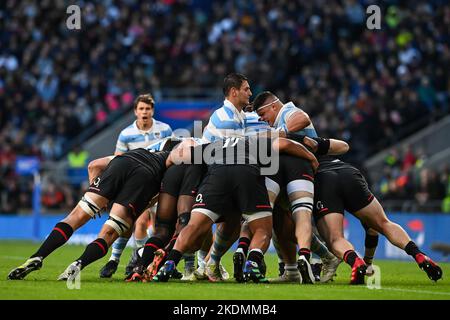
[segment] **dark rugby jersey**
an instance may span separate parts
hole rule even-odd
[[[150,172],[157,178],[161,179],[166,169],[166,160],[171,152],[168,151],[153,152],[149,150],[141,148],[131,150],[117,157],[123,157],[130,158],[139,163]]]
[[[342,161],[339,159],[333,156],[323,155],[325,156],[318,156],[317,158],[319,162],[319,167],[317,171],[317,174],[324,172],[335,170],[350,168],[354,168],[354,167],[347,163]]]
[[[249,136],[245,137],[229,138],[198,146],[193,148],[192,157],[193,163],[201,163],[209,165],[231,165],[242,164],[249,165],[258,169],[261,167],[269,165],[273,155],[275,155],[272,149],[272,139],[266,137]]]

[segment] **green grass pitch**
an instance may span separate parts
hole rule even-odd
[[[2,241],[0,245],[0,299],[70,299],[127,299],[176,300],[180,299],[195,300],[226,300],[230,299],[275,300],[279,299],[290,300],[307,300],[335,299],[339,300],[368,299],[378,300],[405,299],[450,300],[450,263],[440,263],[445,278],[436,283],[429,280],[424,272],[419,269],[413,261],[378,261],[374,263],[381,268],[381,289],[370,289],[365,286],[349,286],[350,268],[344,263],[339,266],[335,280],[330,284],[300,285],[294,284],[239,284],[231,280],[224,283],[194,282],[187,283],[176,280],[165,283],[124,283],[123,272],[131,253],[130,249],[126,249],[117,273],[110,279],[99,279],[98,274],[99,270],[107,260],[108,256],[88,266],[81,274],[81,289],[68,289],[65,282],[56,281],[57,276],[76,258],[83,252],[84,246],[67,245],[59,249],[46,259],[41,270],[31,273],[23,281],[12,281],[6,280],[8,272],[25,261],[38,247],[37,243],[14,241]],[[275,277],[277,272],[277,262],[275,254],[267,254],[268,277]],[[232,255],[228,253],[223,259],[226,269],[232,274]],[[183,269],[183,261],[178,268]]]

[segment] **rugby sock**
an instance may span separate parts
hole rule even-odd
[[[317,236],[313,233],[312,235],[311,242],[311,251],[316,254],[322,259],[333,259],[334,255],[329,251],[325,244],[320,241]]]
[[[65,243],[66,243],[73,233],[72,227],[68,224],[63,222],[58,222],[55,226],[49,235],[37,251],[37,252],[32,255],[31,258],[36,257],[40,257],[45,258],[51,253]]]
[[[229,237],[225,235],[218,229],[217,229],[214,240],[210,256],[213,263],[217,264],[220,263],[221,258],[225,253],[228,249],[228,247]]]
[[[250,243],[250,239],[246,237],[240,237],[238,241],[238,247],[236,248],[240,248],[242,249],[245,256],[247,256]]]
[[[208,252],[203,250],[199,250],[197,253],[198,266],[204,265],[202,266],[206,265],[205,259],[208,253]]]
[[[259,249],[251,249],[248,255],[248,261],[252,261],[257,263],[260,268],[264,255],[263,257],[263,255],[262,251]]]
[[[372,264],[374,255],[378,244],[379,236],[377,235],[371,235],[366,233],[365,240],[365,253],[364,260],[366,264]]]
[[[195,254],[187,253],[186,252],[183,256],[183,258],[185,262],[185,270],[193,269],[195,264]]]
[[[154,257],[154,253],[159,249],[163,247],[163,243],[162,240],[156,237],[151,237],[151,238],[147,240],[146,244],[144,246],[144,250],[142,254],[142,258],[141,261],[144,267],[146,268],[153,261]]]
[[[98,238],[89,244],[88,244],[84,252],[83,253],[77,260],[81,262],[81,269],[82,269],[91,263],[101,258],[107,254],[108,250],[108,246],[106,242],[103,238]]]
[[[416,256],[419,254],[424,254],[424,253],[420,251],[417,245],[412,241],[411,241],[406,245],[405,250],[405,252],[409,255],[410,255],[415,259],[417,263],[421,263],[417,260]]]
[[[298,252],[299,256],[304,256],[308,262],[310,261],[311,253],[311,251],[309,249],[305,248],[300,248]]]
[[[288,271],[298,271],[298,264],[294,263],[296,264],[286,264],[284,267],[285,270]]]
[[[177,234],[173,236],[170,240],[168,244],[165,248],[166,251],[168,252],[173,249],[174,246],[176,242],[178,235],[179,234]]]
[[[174,261],[175,265],[179,265],[178,264],[181,259],[183,255],[181,252],[175,249],[172,249],[169,253],[166,261]]]
[[[119,262],[122,254],[126,246],[129,239],[130,238],[120,237],[113,243],[112,248],[112,252],[111,256],[109,260],[113,260],[117,262]]]
[[[144,237],[143,239],[139,239],[135,238],[135,242],[136,248],[139,248],[145,245],[148,239],[148,237]]]
[[[278,262],[279,270],[279,276],[283,275],[283,274],[285,270],[285,263],[281,261]]]
[[[353,250],[349,250],[345,252],[343,257],[344,261],[352,267],[354,267],[353,266],[355,262],[358,257],[355,251]]]

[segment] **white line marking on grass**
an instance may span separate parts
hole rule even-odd
[[[1,256],[1,258],[3,258],[11,260],[21,260],[27,258],[24,256]]]
[[[421,293],[430,294],[441,295],[445,295],[450,296],[450,292],[438,292],[422,290],[404,289],[397,288],[381,287],[380,290],[384,290],[399,291],[406,292]]]

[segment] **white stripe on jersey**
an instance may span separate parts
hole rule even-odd
[[[139,130],[137,126],[135,121],[129,126],[121,131],[118,138],[116,145],[116,152],[124,152],[135,149],[140,148],[144,148],[152,143],[164,138],[172,136],[172,130],[168,124],[153,119],[153,124],[149,131],[145,131]]]
[[[203,139],[208,142],[212,142],[218,139],[221,139],[229,137],[240,137],[244,136],[245,132],[245,115],[243,111],[239,112],[231,102],[225,99],[223,106],[215,111],[211,116],[207,125],[204,130],[203,135]]]

